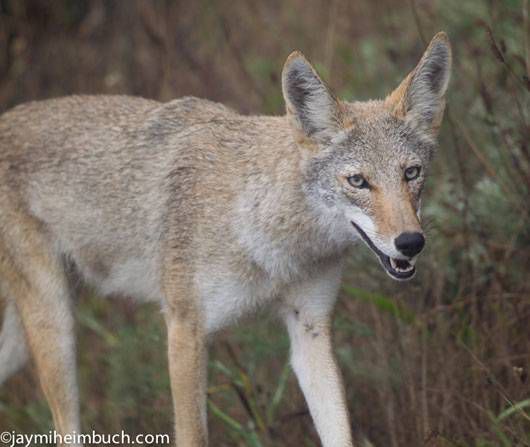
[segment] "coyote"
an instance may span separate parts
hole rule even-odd
[[[0,382],[4,381],[32,357],[58,433],[81,432],[72,302],[72,278],[80,278],[104,295],[122,295],[160,302],[167,327],[169,366],[175,418],[175,442],[178,447],[207,446],[206,373],[208,335],[235,322],[241,316],[268,303],[286,324],[291,343],[291,362],[324,447],[344,447],[354,445],[341,377],[332,352],[330,320],[340,283],[342,267],[355,241],[361,239],[373,252],[386,272],[394,279],[407,280],[415,274],[415,260],[425,244],[419,218],[420,198],[442,119],[451,65],[451,51],[447,35],[441,32],[434,37],[417,66],[385,100],[348,102],[337,99],[300,51],[289,55],[282,71],[282,89],[287,111],[284,116],[243,116],[222,105],[189,96],[166,103],[126,96],[75,96],[23,104],[0,116],[0,291],[5,307],[0,343]]]

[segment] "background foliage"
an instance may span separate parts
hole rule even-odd
[[[0,0],[0,111],[25,101],[75,93],[121,93],[168,100],[183,95],[195,95],[223,102],[245,113],[283,113],[279,76],[283,61],[292,49],[302,49],[341,97],[358,100],[385,96],[416,63],[427,41],[438,30],[447,30],[453,44],[455,61],[441,146],[424,203],[429,245],[419,264],[419,275],[413,282],[399,285],[386,277],[371,254],[360,245],[346,277],[335,319],[336,350],[346,380],[349,405],[357,432],[379,446],[530,446],[530,397],[528,371],[530,360],[529,210],[530,162],[530,33],[528,0],[393,0],[144,1],[64,0]],[[79,356],[84,428],[105,432],[172,432],[164,324],[157,308],[96,299],[88,292],[78,303]],[[214,337],[210,365],[209,403],[212,446],[317,446],[317,439],[300,392],[288,365],[288,339],[272,316],[249,322]],[[52,420],[30,367],[0,390],[0,431],[48,432]]]

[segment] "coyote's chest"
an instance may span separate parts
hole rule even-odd
[[[212,332],[224,328],[243,316],[271,304],[282,297],[290,286],[308,273],[293,257],[278,251],[269,263],[259,265],[254,259],[244,256],[230,263],[216,263],[203,271],[197,271],[195,279],[203,307],[207,331]]]
[[[211,333],[228,326],[243,316],[253,312],[277,299],[279,295],[279,290],[271,281],[264,281],[247,283],[232,275],[223,275],[205,280],[200,278],[200,296],[205,318],[206,332]]]

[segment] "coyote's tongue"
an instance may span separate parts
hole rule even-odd
[[[396,261],[396,265],[398,268],[405,269],[409,267],[410,265],[408,261],[404,260],[397,259]]]

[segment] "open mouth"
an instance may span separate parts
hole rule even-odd
[[[406,280],[411,279],[414,275],[416,270],[413,264],[407,260],[403,259],[398,259],[389,257],[376,247],[375,245],[362,229],[358,225],[353,222],[351,222],[363,240],[376,255],[387,273],[394,279],[401,280]]]

